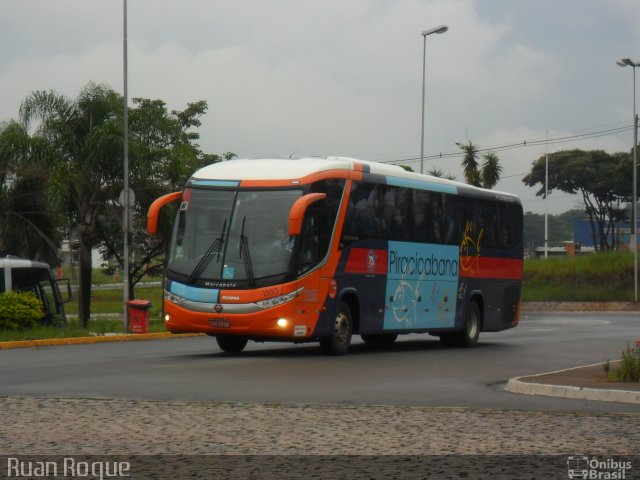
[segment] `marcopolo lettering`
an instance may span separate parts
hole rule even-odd
[[[450,277],[456,277],[458,274],[458,261],[454,258],[439,258],[433,253],[427,256],[423,256],[416,252],[412,256],[402,255],[398,250],[391,250],[389,253],[389,273],[413,276]]]

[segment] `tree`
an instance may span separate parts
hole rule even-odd
[[[233,158],[235,154],[228,152],[221,156],[203,153],[196,142],[200,135],[192,129],[200,125],[199,117],[206,113],[207,105],[205,101],[190,103],[185,110],[168,112],[164,101],[137,98],[132,100],[134,105],[130,112],[130,160],[131,186],[135,194],[135,204],[132,210],[133,226],[131,233],[129,272],[129,298],[134,298],[134,287],[145,275],[158,276],[163,273],[165,248],[169,235],[173,210],[169,208],[162,209],[158,235],[150,236],[146,234],[146,214],[151,203],[161,195],[181,189],[195,170],[206,165]],[[122,206],[112,202],[98,219],[97,230],[103,246],[103,260],[107,262],[113,259],[115,263],[105,263],[107,273],[123,269]]]
[[[116,259],[116,265],[122,265],[122,206],[117,203],[123,187],[122,98],[108,86],[88,83],[76,98],[69,98],[54,91],[35,91],[25,99],[20,108],[21,126],[26,133],[31,126],[35,131],[29,139],[29,165],[44,173],[41,184],[46,184],[52,208],[63,213],[69,223],[74,225],[80,248],[79,315],[81,324],[86,327],[89,321],[91,297],[91,248],[102,245],[108,257]],[[189,177],[198,167],[235,156],[229,151],[223,157],[202,153],[196,142],[200,136],[193,129],[200,126],[200,117],[208,109],[205,101],[192,102],[182,111],[168,111],[162,100],[136,99],[130,113],[130,185],[137,199],[132,212],[136,225],[129,243],[133,246],[129,275],[132,299],[134,286],[144,274],[161,272],[162,263],[156,260],[165,252],[162,239],[168,236],[170,222],[165,214],[161,221],[161,239],[147,237],[143,232],[147,209],[152,201],[162,194],[182,188]]]
[[[44,169],[39,165],[40,149],[43,145],[31,139],[22,124],[12,121],[0,123],[0,255],[11,254],[31,259],[40,260],[55,264],[58,263],[58,251],[60,235],[56,222],[56,217],[47,200],[45,185],[46,174]]]
[[[574,222],[578,221],[587,220],[583,209],[572,209],[558,215],[548,215],[548,238],[550,246],[562,246],[564,242],[571,240],[573,235]],[[523,239],[525,246],[530,246],[534,248],[538,246],[544,246],[545,218],[544,214],[537,214],[530,212],[524,213],[523,235]]]
[[[473,144],[470,140],[467,144],[463,144],[457,143],[457,144],[464,154],[463,161],[462,160],[463,172],[466,183],[475,186],[481,186],[481,177],[479,172],[478,151],[478,147]]]
[[[483,188],[490,189],[494,187],[498,183],[502,171],[502,167],[499,163],[499,157],[493,152],[489,152],[483,155],[484,160],[480,174],[481,183]]]
[[[614,225],[625,216],[625,210],[620,207],[620,202],[630,200],[630,186],[628,185],[631,171],[631,162],[629,154],[619,153],[611,155],[601,150],[587,151],[576,149],[548,154],[549,176],[548,191],[560,190],[570,194],[580,194],[591,226],[593,242],[599,251],[615,249]],[[545,196],[545,172],[546,156],[542,156],[533,163],[531,172],[522,179],[527,186],[541,185],[536,195]]]
[[[499,181],[502,169],[499,163],[499,157],[493,152],[488,152],[483,155],[484,161],[481,167],[478,160],[479,148],[470,141],[466,144],[456,143],[458,147],[462,150],[464,155],[462,163],[465,180],[468,184],[489,189],[493,188]]]
[[[445,178],[451,180],[456,180],[455,176],[448,174],[445,175],[443,170],[432,167],[427,173],[435,177],[441,178]]]
[[[52,201],[57,210],[65,212],[75,227],[79,242],[80,264],[79,293],[79,318],[82,326],[87,327],[90,314],[91,292],[91,249],[100,242],[96,232],[97,220],[108,203],[118,196],[122,175],[122,102],[120,96],[107,86],[90,83],[84,87],[76,98],[72,99],[52,91],[35,91],[21,103],[20,116],[25,128],[38,121],[33,138],[48,145],[44,159],[48,164],[48,186]]]

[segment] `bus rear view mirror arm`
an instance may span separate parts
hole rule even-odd
[[[313,203],[324,199],[328,196],[323,193],[310,193],[299,198],[292,206],[290,210],[288,224],[289,236],[296,236],[301,233],[302,223],[307,208]]]

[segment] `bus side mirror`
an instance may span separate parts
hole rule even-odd
[[[304,215],[307,209],[311,204],[326,198],[326,194],[322,193],[312,193],[303,196],[294,202],[289,212],[288,229],[289,236],[298,236],[301,232]]]
[[[70,280],[65,278],[63,279],[56,279],[61,296],[62,303],[67,303],[71,301],[73,297],[72,296],[72,292]]]
[[[147,219],[147,233],[151,235],[155,234],[157,232],[157,228],[159,213],[161,208],[167,204],[179,199],[182,195],[182,192],[173,192],[160,197],[153,202],[149,208]]]

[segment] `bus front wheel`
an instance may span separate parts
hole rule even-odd
[[[216,340],[220,349],[227,353],[240,353],[244,349],[248,342],[247,338],[242,336],[222,335],[217,335]]]
[[[330,355],[344,355],[348,350],[350,346],[353,326],[352,321],[351,311],[347,303],[341,302],[335,318],[332,332],[329,336],[320,338],[320,345],[323,353]]]

